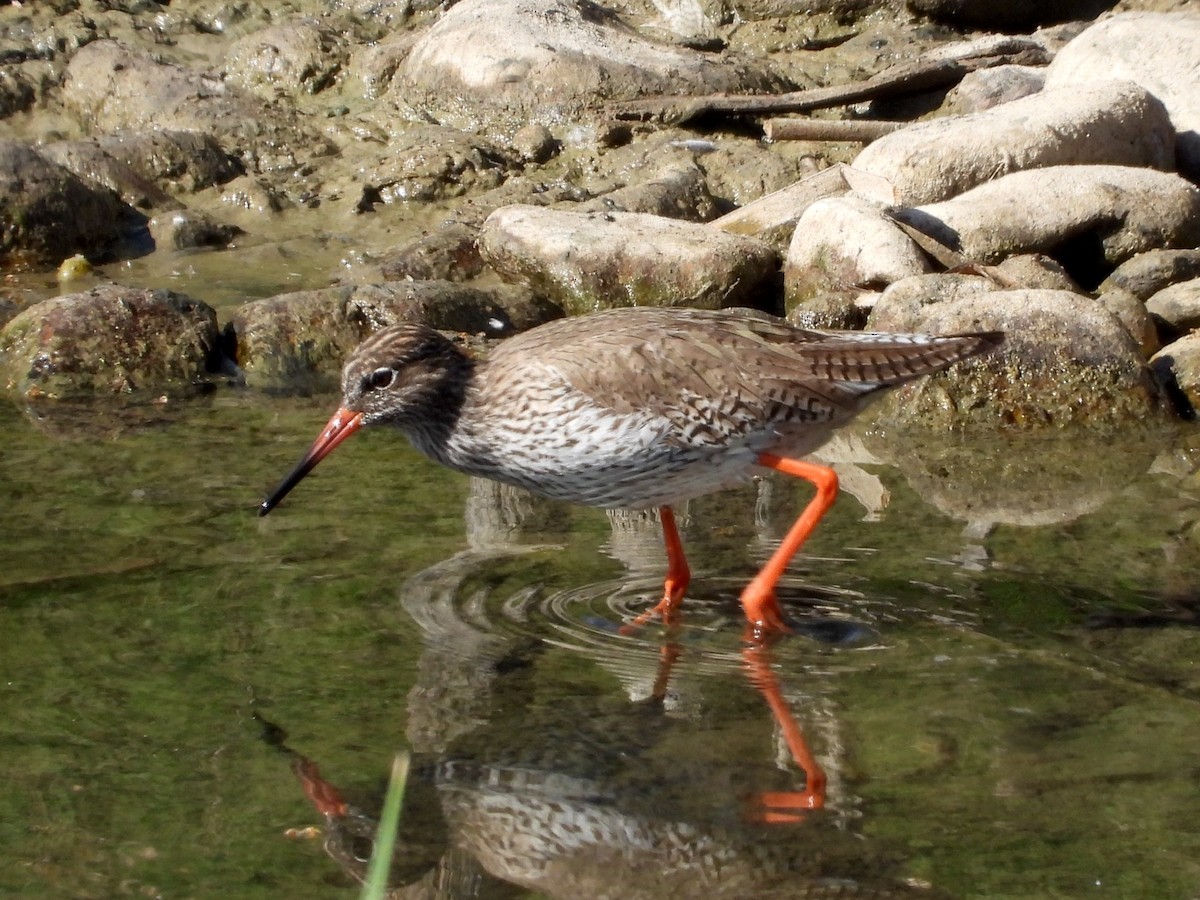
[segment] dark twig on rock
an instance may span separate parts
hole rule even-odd
[[[616,119],[644,121],[657,120],[672,124],[681,124],[706,115],[772,115],[803,112],[951,87],[972,70],[1010,63],[1037,64],[1046,62],[1044,51],[1018,48],[1014,51],[952,59],[930,59],[898,64],[860,82],[816,88],[776,95],[717,94],[701,96],[659,97],[613,105],[612,112]]]

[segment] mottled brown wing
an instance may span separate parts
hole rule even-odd
[[[525,357],[554,368],[577,390],[616,414],[645,410],[671,423],[674,439],[691,444],[716,444],[772,423],[817,422],[841,423],[858,411],[869,394],[940,369],[999,343],[995,336],[975,335],[935,338],[919,336],[807,331],[762,315],[686,310],[619,310],[539,328],[509,342],[495,361],[499,368]]]

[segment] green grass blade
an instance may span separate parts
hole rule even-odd
[[[391,774],[367,875],[360,900],[385,900],[387,891],[389,871],[399,825],[403,797],[405,793],[410,761],[408,753],[398,753],[393,761]]]

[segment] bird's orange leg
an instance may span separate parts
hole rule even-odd
[[[756,458],[759,465],[810,481],[818,491],[806,507],[772,556],[742,592],[741,599],[745,614],[757,638],[770,631],[787,631],[775,594],[775,587],[794,556],[836,499],[838,492],[838,477],[831,468],[806,462],[763,453]]]
[[[826,795],[826,776],[808,746],[805,738],[781,694],[779,684],[771,665],[768,646],[757,642],[747,645],[742,651],[749,678],[767,702],[788,746],[795,763],[805,773],[806,781],[804,791],[765,792],[755,795],[756,805],[749,815],[756,821],[771,824],[795,823],[804,820],[804,811],[824,808]]]
[[[665,625],[673,625],[677,623],[677,613],[690,581],[690,572],[676,524],[673,511],[670,507],[664,506],[659,509],[660,518],[668,560],[668,567],[664,585],[664,594],[662,600],[654,607],[638,616],[621,631],[631,630],[644,624],[656,615],[661,615]]]

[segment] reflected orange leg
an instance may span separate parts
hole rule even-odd
[[[746,617],[758,638],[769,632],[787,631],[775,593],[775,587],[795,555],[836,499],[838,492],[838,479],[836,473],[828,467],[764,453],[756,458],[759,465],[810,481],[816,488],[816,493],[765,565],[742,592],[741,599]]]
[[[668,561],[668,567],[664,585],[664,594],[662,600],[654,607],[637,616],[633,621],[621,629],[621,633],[626,633],[644,624],[656,615],[660,615],[667,626],[678,624],[678,609],[683,599],[690,581],[690,571],[675,521],[673,510],[665,506],[659,509],[660,517]]]
[[[756,808],[750,813],[754,820],[769,824],[783,824],[801,822],[804,817],[804,811],[824,808],[826,796],[826,776],[808,746],[805,738],[781,694],[778,681],[771,667],[770,650],[760,642],[754,642],[743,648],[743,656],[750,680],[763,696],[783,734],[795,763],[805,774],[806,782],[804,791],[765,792],[755,796]]]
[[[669,641],[661,646],[659,667],[657,671],[650,698],[654,703],[661,704],[666,698],[670,678],[674,665],[682,654],[682,649],[679,644]]]
[[[327,817],[339,818],[347,815],[348,805],[337,788],[322,778],[318,766],[303,756],[297,756],[293,762],[293,771],[299,779],[308,798],[317,811]]]

